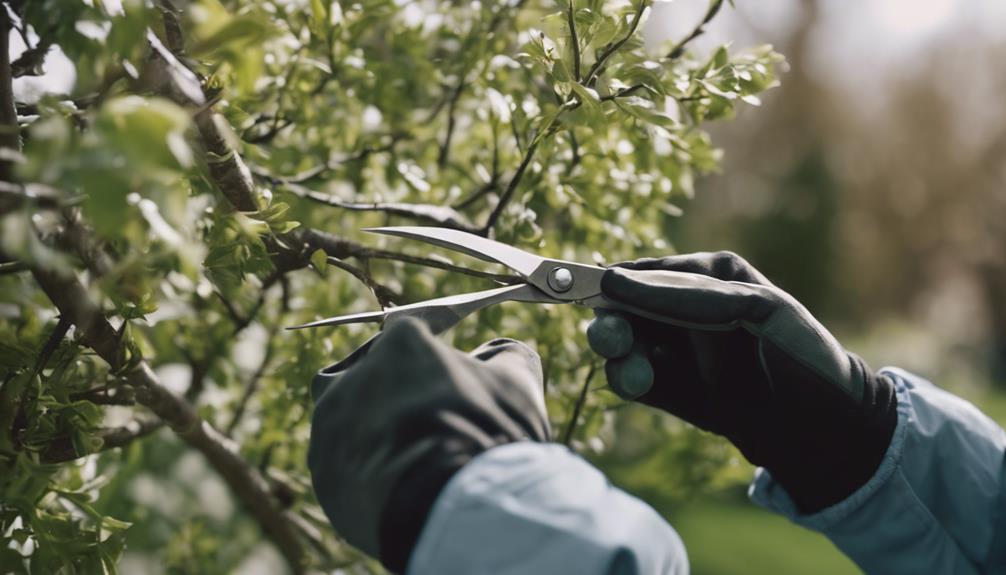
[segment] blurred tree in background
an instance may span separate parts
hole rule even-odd
[[[23,0],[5,2],[0,18],[0,314],[0,572],[36,572],[133,572],[226,572],[256,564],[297,572],[313,569],[380,570],[376,563],[342,544],[314,501],[305,467],[311,407],[308,385],[315,370],[345,355],[369,335],[367,326],[284,333],[282,327],[318,318],[477,289],[515,279],[492,268],[464,274],[440,253],[358,233],[362,227],[404,222],[452,227],[492,237],[554,257],[605,263],[669,251],[663,234],[679,200],[692,196],[695,177],[717,168],[719,154],[702,128],[774,85],[779,56],[766,47],[739,51],[718,47],[702,58],[688,49],[725,3],[711,0],[684,36],[647,48],[640,34],[652,0],[503,1],[486,3],[304,0]],[[558,438],[595,458],[638,489],[672,501],[746,473],[723,443],[652,412],[626,407],[607,391],[582,336],[586,315],[573,308],[512,305],[486,310],[448,335],[462,349],[495,336],[514,336],[537,346],[545,364],[551,417]],[[44,73],[57,53],[71,63],[66,91],[43,88],[15,101],[11,84]]]
[[[754,35],[784,52],[791,67],[784,84],[759,113],[743,115],[738,122],[717,125],[712,133],[725,149],[723,174],[703,180],[688,216],[668,224],[677,249],[734,249],[749,258],[773,280],[790,290],[876,367],[889,362],[918,371],[944,386],[969,387],[981,396],[988,386],[1006,387],[1006,232],[1001,215],[1006,207],[1006,112],[996,103],[1006,84],[998,65],[1006,53],[1005,5],[993,1],[979,0],[962,12],[951,0],[851,2],[836,0],[785,0],[774,10],[742,4],[723,18],[708,42]],[[800,239],[783,248],[786,236]]]

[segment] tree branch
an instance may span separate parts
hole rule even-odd
[[[454,88],[449,99],[447,99],[448,116],[446,132],[444,140],[440,147],[437,161],[438,165],[442,170],[447,164],[450,146],[456,125],[455,112],[459,101],[468,83],[467,78],[471,71],[470,67],[465,67],[458,75],[457,84]],[[526,0],[518,0],[511,8],[504,5],[495,12],[485,29],[479,30],[473,30],[467,42],[472,40],[472,36],[485,37],[491,37],[503,22],[505,16],[512,13],[512,19],[516,19]],[[444,104],[440,103],[431,114],[428,121],[432,121],[439,113]],[[488,62],[486,62],[481,73],[485,71]]]
[[[9,34],[12,24],[6,5],[0,3],[0,180],[7,182],[12,181],[13,159],[20,154],[21,144],[16,110],[12,88],[12,72],[9,49]]]
[[[615,53],[633,36],[646,9],[646,4],[647,0],[640,0],[638,8],[632,20],[628,31],[625,36],[613,44],[610,44],[598,57],[588,72],[584,80],[583,84],[588,87],[592,85],[605,62]]]
[[[5,275],[21,273],[29,270],[30,268],[22,262],[14,261],[0,263],[0,276]]]
[[[574,68],[574,77],[575,81],[579,82],[581,78],[581,59],[579,41],[575,23],[574,4],[574,0],[568,0],[567,23],[570,33],[570,39]]]
[[[646,87],[642,84],[634,84],[618,91],[613,94],[610,94],[599,99],[601,102],[610,101],[623,97],[630,95],[640,89]]]
[[[421,204],[390,202],[350,202],[341,200],[333,196],[312,190],[298,184],[288,183],[282,183],[283,187],[300,198],[330,206],[355,211],[376,211],[421,220],[438,226],[451,228],[477,234],[480,230],[468,222],[465,217],[449,206],[430,204]]]
[[[515,192],[517,187],[524,175],[528,166],[532,160],[535,152],[540,142],[540,138],[535,138],[530,144],[526,150],[523,158],[515,173],[511,178],[506,189],[488,217],[484,226],[480,231],[481,235],[487,236],[494,226],[506,207]]]
[[[375,281],[371,275],[366,270],[358,268],[338,258],[328,257],[327,263],[346,271],[352,275],[371,290],[377,300],[380,307],[384,308],[399,301],[401,296],[393,291],[389,288]]]
[[[50,357],[56,350],[62,340],[63,340],[72,324],[65,317],[60,317],[46,341],[36,360],[33,370],[34,375],[39,375],[45,367]]]
[[[387,142],[377,145],[370,145],[364,146],[354,153],[318,165],[289,176],[281,176],[275,175],[261,167],[251,166],[252,173],[257,176],[272,184],[303,184],[337,168],[343,164],[360,161],[365,159],[373,154],[392,151],[397,143],[405,139],[409,139],[411,135],[404,132],[395,132],[381,137]],[[251,143],[246,137],[245,141]]]
[[[258,211],[259,207],[259,194],[254,184],[251,173],[238,153],[228,143],[218,124],[225,122],[206,102],[199,79],[191,70],[181,63],[174,53],[163,45],[153,33],[147,35],[150,48],[151,76],[155,83],[154,89],[175,102],[187,107],[199,106],[199,110],[193,118],[204,148],[208,154],[207,165],[212,179],[220,191],[235,209],[245,212]]]
[[[575,404],[574,409],[564,430],[562,444],[568,447],[571,441],[588,394],[589,386],[596,372],[597,366],[597,362],[592,362],[586,376],[579,395]]]
[[[683,54],[686,47],[691,41],[705,33],[705,25],[709,23],[719,12],[723,4],[723,0],[717,0],[711,3],[700,23],[692,30],[690,34],[676,44],[668,53],[666,58],[670,60],[674,60],[678,58]]]
[[[238,404],[233,413],[232,417],[225,430],[225,434],[229,437],[233,437],[234,432],[243,417],[251,398],[258,389],[261,380],[272,359],[273,351],[273,339],[276,330],[272,330],[268,337],[262,361],[259,366],[246,383],[244,392],[241,397]]]
[[[446,164],[448,159],[450,146],[455,128],[456,122],[455,114],[457,105],[466,85],[465,78],[467,74],[467,70],[461,76],[456,86],[448,103],[448,115],[446,131],[444,140],[440,147],[437,163],[441,170]]]

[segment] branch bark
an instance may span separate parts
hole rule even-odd
[[[333,196],[316,191],[297,184],[281,182],[283,187],[300,198],[330,206],[353,211],[376,211],[415,219],[439,226],[452,228],[471,233],[478,233],[479,229],[468,222],[465,217],[451,207],[443,205],[393,202],[350,202],[341,200]]]
[[[0,180],[8,182],[12,180],[13,160],[20,152],[20,133],[17,120],[17,115],[12,88],[12,72],[9,49],[9,34],[12,24],[5,5],[0,5]]]

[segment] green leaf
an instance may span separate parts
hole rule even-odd
[[[616,99],[615,102],[618,107],[632,116],[647,123],[665,127],[663,128],[674,129],[678,127],[678,123],[672,118],[661,112],[657,111],[656,106],[653,102],[636,96],[628,96],[630,97]]]
[[[725,66],[729,63],[729,55],[726,46],[720,45],[714,53],[712,58],[713,68],[721,68]]]
[[[597,92],[592,89],[585,87],[578,82],[570,82],[569,87],[576,95],[578,100],[581,104],[581,109],[589,122],[592,124],[601,124],[604,120],[604,113]]]
[[[666,90],[663,84],[661,77],[663,70],[657,63],[650,61],[644,61],[644,62],[620,69],[617,73],[618,78],[626,85],[631,85],[640,84],[654,93],[661,95],[666,95]]]
[[[312,24],[312,31],[316,34],[322,34],[326,27],[328,18],[327,9],[324,0],[311,0]]]
[[[327,266],[327,253],[321,249],[316,249],[311,255],[310,260],[315,269],[322,273],[326,270]]]
[[[102,106],[95,120],[95,131],[100,140],[91,141],[92,148],[99,154],[110,148],[122,154],[135,164],[152,169],[173,169],[189,167],[193,162],[193,155],[183,135],[189,124],[189,115],[174,103],[160,98],[146,98],[132,95],[111,99]]]

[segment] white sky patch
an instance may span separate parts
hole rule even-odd
[[[48,93],[66,94],[71,92],[76,80],[76,71],[75,67],[58,46],[53,46],[47,55],[44,66],[44,74],[40,76],[24,76],[13,80],[12,85],[15,101],[33,103],[40,99],[43,94]],[[19,34],[13,33],[10,37],[10,49],[11,61],[15,60],[27,49]],[[29,38],[33,41],[38,40],[33,34],[29,34]]]
[[[875,0],[869,4],[874,13],[876,22],[883,32],[902,40],[920,40],[933,33],[942,30],[952,23],[954,15],[956,2],[952,0]]]

